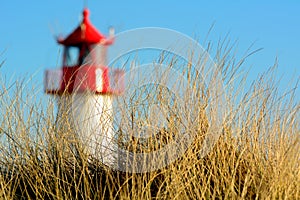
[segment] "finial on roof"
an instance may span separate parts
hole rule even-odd
[[[84,21],[88,19],[89,15],[89,11],[86,7],[83,12],[83,19]]]

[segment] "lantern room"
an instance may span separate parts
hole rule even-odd
[[[123,74],[122,70],[110,70],[106,65],[106,57],[107,47],[114,43],[114,33],[113,29],[109,29],[109,36],[107,37],[98,31],[92,24],[89,19],[89,10],[84,8],[83,15],[83,19],[77,28],[65,38],[58,38],[56,41],[64,47],[63,52],[62,69],[46,70],[45,77],[45,92],[51,94],[56,94],[60,95],[64,93],[82,92],[89,91],[97,93],[95,94],[114,93],[120,93],[120,81]]]

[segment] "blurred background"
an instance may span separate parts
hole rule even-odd
[[[65,36],[77,27],[81,19],[81,12],[86,5],[90,10],[90,18],[92,22],[102,33],[107,35],[109,26],[114,26],[116,33],[136,28],[147,27],[161,27],[176,30],[197,40],[205,46],[205,42],[212,42],[214,50],[216,48],[218,41],[228,37],[232,45],[235,43],[237,59],[241,58],[250,46],[252,50],[264,48],[249,58],[243,68],[244,73],[249,72],[247,84],[250,85],[261,74],[274,64],[277,57],[278,64],[277,75],[279,82],[279,89],[283,91],[293,79],[299,79],[300,73],[300,13],[300,1],[292,0],[285,3],[275,0],[263,2],[256,0],[250,2],[240,1],[222,1],[218,0],[206,1],[175,1],[167,0],[163,1],[155,0],[142,2],[137,0],[123,1],[91,1],[68,0],[60,1],[56,0],[50,1],[12,1],[1,1],[0,6],[1,10],[0,15],[1,21],[0,36],[0,62],[5,61],[0,70],[1,78],[7,80],[4,82],[12,82],[24,76],[32,77],[42,93],[43,72],[47,68],[61,67],[61,47],[56,43],[55,36]]]

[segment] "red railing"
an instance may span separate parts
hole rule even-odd
[[[121,94],[124,90],[124,71],[117,69],[110,69],[105,66],[75,66],[71,67],[63,67],[59,69],[46,70],[45,75],[45,81],[44,85],[46,93],[51,94],[56,94],[61,95],[65,93],[69,94],[77,92],[81,93],[87,91],[94,92],[97,94]]]

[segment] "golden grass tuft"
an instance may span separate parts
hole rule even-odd
[[[209,122],[207,117],[213,113],[206,109],[210,93],[198,81],[197,76],[188,70],[182,72],[195,85],[194,90],[199,100],[195,105],[199,107],[197,127],[194,131],[195,137],[194,141],[180,158],[166,167],[155,171],[141,174],[115,171],[105,166],[97,160],[91,160],[78,148],[72,148],[69,143],[76,143],[73,134],[73,127],[63,119],[63,127],[56,119],[54,99],[41,103],[32,98],[31,91],[24,91],[24,82],[16,82],[9,88],[4,82],[1,87],[0,100],[1,117],[0,124],[0,199],[7,199],[214,199],[300,199],[300,144],[299,113],[300,106],[295,94],[297,85],[281,97],[275,83],[274,68],[260,77],[256,81],[246,93],[242,95],[242,88],[237,87],[240,83],[236,82],[237,74],[244,59],[240,62],[235,62],[233,57],[229,57],[232,48],[223,48],[221,44],[215,59],[218,66],[222,70],[223,80],[227,93],[226,103],[228,117],[224,119],[223,132],[212,150],[203,158],[199,156],[201,151],[203,139],[209,127]],[[185,113],[168,114],[168,125],[157,134],[146,141],[139,141],[130,139],[121,141],[122,145],[132,151],[145,152],[161,148],[165,144],[171,141],[178,132],[178,124]],[[176,110],[176,105],[171,106],[167,100],[168,93],[156,87],[158,93],[153,100],[162,105],[168,106],[170,112]],[[131,122],[137,126],[143,117],[141,113],[133,116]],[[119,134],[126,132],[128,124],[120,124]],[[127,113],[136,112],[128,107]]]

